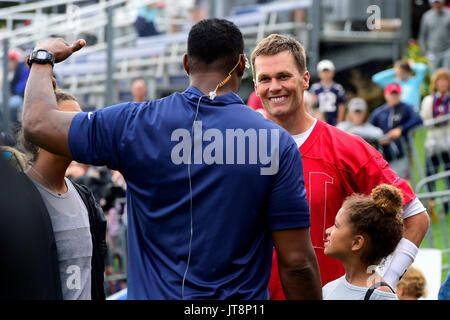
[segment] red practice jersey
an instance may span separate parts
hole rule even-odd
[[[344,275],[345,270],[341,262],[324,254],[324,243],[326,239],[325,230],[334,224],[335,218],[345,199],[354,193],[370,194],[373,188],[383,183],[394,185],[402,190],[405,204],[416,198],[414,193],[406,181],[400,178],[389,166],[387,162],[378,151],[358,136],[351,135],[321,121],[317,120],[315,127],[308,138],[299,148],[302,155],[305,185],[311,213],[311,225],[310,230],[312,243],[318,260],[323,285]],[[270,298],[276,300],[285,299],[278,272],[278,263],[275,250],[273,256],[273,262],[269,284]]]

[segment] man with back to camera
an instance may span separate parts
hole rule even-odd
[[[309,235],[309,211],[303,182],[301,157],[294,141],[285,130],[247,107],[237,94],[246,64],[242,35],[234,23],[219,19],[207,19],[193,25],[188,37],[188,51],[182,59],[191,84],[187,90],[158,100],[141,103],[125,103],[87,113],[71,113],[57,111],[51,84],[52,63],[33,63],[26,91],[23,121],[26,138],[43,148],[84,163],[104,165],[121,172],[127,181],[129,275],[128,279],[128,299],[267,299],[273,245],[279,254],[280,272],[286,296],[293,299],[321,299],[321,286],[318,266]],[[69,46],[63,39],[51,39],[38,44],[34,55],[53,55],[56,62],[62,61],[85,45],[82,39]],[[255,155],[254,139],[258,144],[259,153]]]
[[[393,258],[388,260],[382,272],[383,277],[391,286],[395,286],[401,276],[413,261],[418,251],[418,247],[425,235],[429,225],[429,219],[425,209],[405,180],[400,179],[378,152],[361,138],[344,132],[313,117],[306,112],[303,102],[303,92],[309,87],[309,73],[306,68],[306,60],[304,48],[296,39],[274,34],[262,40],[253,51],[251,59],[253,67],[255,90],[262,100],[268,118],[283,126],[293,136],[302,155],[304,177],[311,213],[311,238],[318,259],[323,285],[340,277],[346,272],[339,261],[324,255],[325,229],[333,225],[335,217],[345,198],[353,193],[370,194],[373,187],[383,183],[391,184],[401,189],[405,198],[402,215],[405,226],[404,236],[393,255]],[[274,252],[272,273],[269,285],[271,299],[285,299],[278,274],[276,252]]]

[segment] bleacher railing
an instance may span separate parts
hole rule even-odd
[[[99,109],[105,105],[105,84],[111,77],[115,84],[128,83],[127,90],[132,80],[136,78],[148,79],[149,99],[158,98],[158,90],[173,88],[177,90],[188,83],[182,67],[182,56],[186,51],[187,33],[191,23],[186,20],[176,22],[184,25],[179,33],[143,38],[137,38],[133,25],[138,6],[136,1],[114,0],[106,0],[94,5],[88,5],[79,9],[76,17],[62,14],[45,19],[38,28],[32,25],[18,29],[0,33],[0,39],[10,39],[10,47],[31,45],[56,33],[70,42],[75,40],[78,34],[95,30],[102,30],[110,22],[106,13],[107,9],[122,6],[121,10],[114,9],[114,29],[123,28],[118,32],[114,31],[114,70],[109,71],[106,56],[108,46],[105,40],[106,36],[99,36],[100,40],[97,44],[84,48],[66,61],[55,66],[55,74],[61,78],[60,86],[77,96],[87,96],[89,100],[79,99]],[[288,33],[300,36],[302,42],[308,47],[308,31],[312,28],[310,24],[304,23],[278,21],[279,14],[307,8],[312,4],[312,0],[299,0],[301,1],[274,2],[254,7],[252,12],[247,14],[237,14],[227,17],[239,26],[244,36],[248,54],[260,39],[271,33]],[[59,4],[71,4],[72,0],[47,0],[40,3],[27,5],[28,9],[41,9]],[[3,15],[22,12],[18,9],[8,9]],[[167,31],[169,24],[175,23],[169,19],[162,22]],[[115,102],[119,102],[119,90],[115,90]],[[148,0],[146,4],[159,2]],[[177,86],[176,81],[182,84]]]
[[[439,154],[439,162],[442,167],[440,172],[431,175],[427,175],[427,167],[429,158],[424,142],[429,131],[437,128],[442,130],[442,135],[441,140],[448,141],[447,145],[450,146],[450,135],[446,134],[450,132],[450,113],[442,117],[426,121],[424,125],[416,127],[408,133],[410,144],[410,171],[411,183],[418,198],[420,199],[427,209],[431,222],[426,237],[429,247],[441,250],[443,254],[447,256],[447,263],[442,266],[443,271],[445,270],[450,271],[450,248],[447,224],[450,202],[450,191],[448,188],[447,182],[450,177],[450,170],[445,170],[444,165],[444,159]],[[442,237],[443,248],[437,248],[436,243],[437,237]],[[441,184],[440,190],[435,190],[429,186]],[[432,224],[437,224],[438,228],[433,232]],[[450,147],[446,152],[450,157]]]

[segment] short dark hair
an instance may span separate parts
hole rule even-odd
[[[235,66],[238,61],[240,54],[242,54],[244,49],[244,43],[242,34],[237,26],[233,23],[227,20],[214,18],[215,19],[205,19],[200,21],[193,26],[189,32],[187,46],[188,62],[191,74],[201,70],[202,64],[206,67],[214,63],[214,68],[224,72],[229,72]]]

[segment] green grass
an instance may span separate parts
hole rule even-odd
[[[448,243],[445,245],[444,233],[446,233],[447,239],[450,237],[449,233],[450,227],[450,214],[445,215],[442,204],[438,204],[436,200],[435,205],[435,210],[438,220],[437,222],[430,221],[430,234],[426,236],[421,244],[420,248],[434,248],[442,250],[444,249],[448,249]],[[426,136],[426,129],[418,129],[414,137],[414,145],[417,151],[417,156],[412,158],[413,175],[411,181],[414,192],[415,190],[415,185],[420,180],[419,169],[422,168],[422,171],[425,175],[425,150],[424,143]],[[448,265],[450,262],[450,252],[448,253],[443,253],[442,258],[442,265]],[[436,191],[446,190],[445,182],[441,180],[436,182]],[[447,277],[447,269],[442,272],[442,283]],[[427,207],[427,200],[423,200],[423,204]],[[428,240],[431,234],[432,242]],[[420,190],[420,192],[424,192],[426,190]]]

